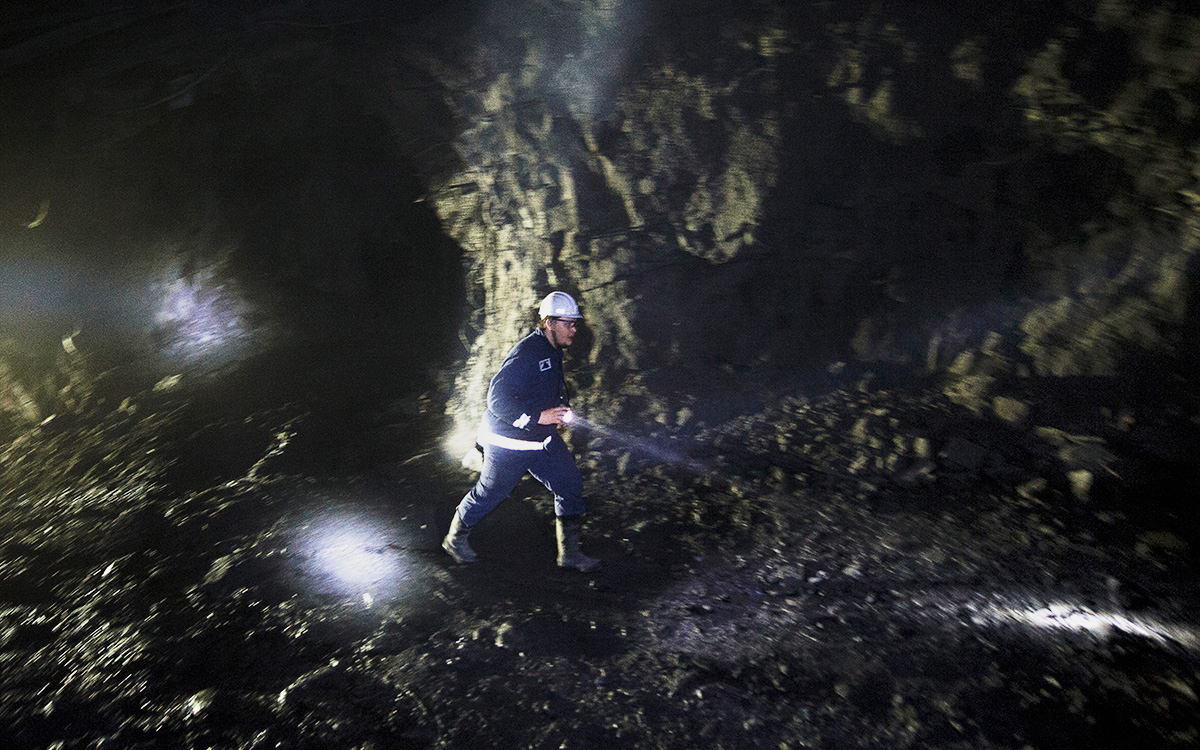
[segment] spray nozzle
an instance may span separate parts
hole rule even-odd
[[[562,422],[565,424],[569,424],[574,421],[575,417],[573,410],[568,409],[562,416]]]

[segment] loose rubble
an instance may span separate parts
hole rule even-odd
[[[35,430],[9,445],[0,469],[27,488],[24,503],[6,499],[2,522],[15,531],[0,546],[3,604],[0,610],[0,736],[7,747],[165,746],[554,747],[1126,747],[1133,743],[1182,748],[1195,744],[1200,650],[1194,569],[1197,540],[1186,509],[1165,505],[1143,513],[1154,479],[1132,480],[1147,459],[1118,418],[1098,434],[1077,432],[1076,420],[1018,425],[1000,415],[972,414],[928,381],[876,387],[868,378],[818,397],[787,397],[763,411],[686,434],[651,433],[623,445],[611,434],[589,454],[590,549],[606,560],[602,571],[584,576],[555,569],[548,496],[528,484],[477,533],[481,564],[454,567],[436,543],[469,473],[408,443],[372,470],[306,474],[287,459],[305,439],[304,422],[276,412],[221,429],[232,444],[257,445],[259,456],[230,454],[221,481],[191,487],[163,468],[205,443],[202,429],[170,430],[175,392],[150,392],[92,426]],[[45,467],[93,449],[101,439],[111,447],[111,472],[94,477],[93,502],[72,509],[56,501],[77,478]],[[1178,441],[1196,440],[1196,429],[1146,407],[1137,419],[1163,419]],[[1081,471],[1094,482],[1080,493]]]

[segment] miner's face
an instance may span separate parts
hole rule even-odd
[[[551,318],[547,324],[547,334],[550,341],[557,349],[564,349],[572,344],[577,326],[577,320],[561,318]]]

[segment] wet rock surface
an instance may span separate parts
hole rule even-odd
[[[1018,430],[999,416],[974,416],[929,381],[893,380],[866,371],[817,397],[800,395],[690,435],[576,431],[591,507],[585,545],[605,566],[587,575],[555,569],[550,499],[538,485],[526,483],[472,535],[482,562],[458,567],[437,546],[454,504],[473,479],[437,449],[437,417],[422,398],[360,407],[360,433],[320,438],[287,408],[207,422],[186,405],[203,395],[174,388],[133,395],[119,409],[54,420],[8,444],[1,467],[6,487],[0,560],[0,735],[6,747],[888,747],[1189,747],[1195,745],[1200,648],[1197,612],[1195,510],[1178,494],[1195,469],[1163,457],[1142,436],[1164,429],[1182,456],[1196,444],[1196,425],[1165,408],[1146,405],[1134,418],[1147,432],[1123,422],[1104,425],[1096,402]],[[179,480],[167,468],[215,450],[222,473]],[[1094,491],[1080,498],[1068,474],[1086,464],[1096,472]],[[225,448],[197,438],[219,428]],[[311,471],[316,446],[328,459]]]

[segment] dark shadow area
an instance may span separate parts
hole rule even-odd
[[[17,375],[27,382],[50,378],[63,354],[61,338],[86,357],[104,397],[118,401],[166,376],[178,375],[195,398],[195,413],[236,421],[252,411],[286,408],[308,414],[312,434],[340,441],[370,425],[367,411],[437,386],[440,369],[462,354],[457,338],[464,307],[461,250],[444,232],[425,195],[440,168],[428,150],[452,137],[454,123],[431,82],[384,65],[374,51],[381,20],[418,23],[434,5],[408,5],[398,16],[382,4],[346,4],[290,15],[272,6],[160,6],[110,11],[74,6],[14,20],[6,29],[0,96],[4,106],[0,233],[0,333],[11,339]],[[403,113],[390,115],[396,80],[414,85]],[[43,415],[53,408],[54,393],[38,393]]]

